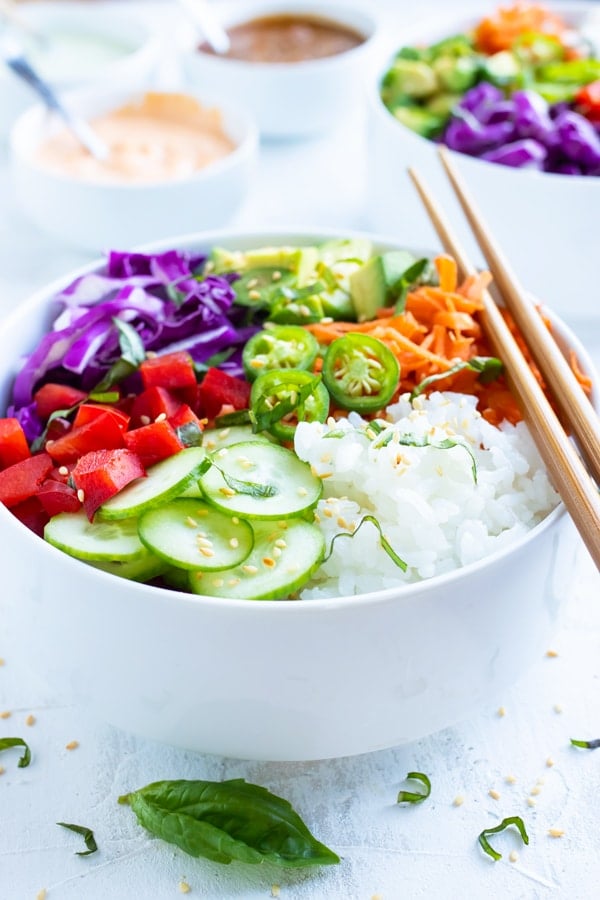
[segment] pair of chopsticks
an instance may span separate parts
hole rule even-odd
[[[550,477],[596,565],[600,568],[600,420],[533,304],[526,298],[517,278],[477,209],[446,149],[442,147],[439,151],[441,162],[485,258],[505,306],[513,317],[554,398],[555,402],[577,443],[581,456],[565,432],[556,414],[532,372],[489,291],[484,292],[484,328],[496,355],[503,361],[508,382],[516,397]],[[462,279],[476,272],[451,228],[443,211],[415,169],[409,169],[409,173],[445,250],[455,258]]]

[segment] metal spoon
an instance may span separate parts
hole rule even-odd
[[[230,40],[228,34],[221,24],[209,2],[206,0],[179,0],[180,5],[186,9],[200,29],[206,41],[217,54],[226,54],[230,48]]]
[[[107,160],[110,152],[108,147],[95,133],[91,127],[85,120],[68,110],[51,87],[34,69],[26,57],[18,42],[4,37],[0,43],[0,54],[7,66],[37,93],[49,109],[58,113],[86,150],[99,161]]]

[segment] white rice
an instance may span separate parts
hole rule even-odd
[[[324,494],[317,507],[317,517],[328,550],[335,535],[354,532],[364,515],[375,516],[391,546],[408,566],[404,574],[382,547],[376,526],[366,521],[353,537],[336,539],[332,554],[301,593],[302,599],[352,595],[425,579],[474,562],[516,540],[540,521],[557,505],[559,498],[550,483],[526,425],[504,423],[499,429],[489,424],[476,409],[475,396],[437,392],[409,403],[408,394],[388,409],[382,432],[377,436],[355,412],[338,422],[298,424],[294,449],[324,480]],[[429,440],[429,446],[406,446],[400,439]],[[448,440],[457,445],[444,449],[430,445]]]

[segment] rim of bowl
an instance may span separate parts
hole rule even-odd
[[[204,607],[237,610],[264,609],[265,602],[270,610],[280,609],[287,616],[293,608],[298,616],[316,610],[335,611],[358,605],[373,605],[412,600],[418,601],[420,595],[432,588],[448,585],[507,557],[515,550],[524,547],[566,515],[564,504],[560,503],[540,522],[515,541],[474,562],[418,582],[399,584],[394,587],[346,596],[305,600],[250,601],[245,599],[219,598],[186,593],[133,581],[128,582],[127,589],[142,596],[150,591],[152,595],[170,603],[196,604],[200,601]],[[180,235],[134,247],[131,252],[156,253],[170,249],[193,250],[206,249],[218,242],[255,241],[286,244],[307,243],[335,238],[369,239],[377,246],[393,248],[401,246],[396,238],[373,232],[332,228],[309,228],[300,225],[262,229],[247,229],[225,228]],[[0,322],[0,331],[18,326],[19,319],[38,314],[41,307],[47,313],[52,297],[78,277],[98,270],[105,266],[107,258],[101,258],[69,272],[37,290],[14,311]],[[564,322],[550,310],[541,305],[556,329],[556,334],[574,348],[583,367],[594,379],[593,402],[598,407],[597,375],[588,354],[578,338]],[[74,558],[48,543],[29,529],[0,504],[0,519],[22,530],[25,539],[31,539],[40,552],[58,556],[67,565],[86,566],[86,562]],[[110,586],[118,576],[87,566],[89,577],[107,579]],[[418,252],[434,253],[438,251],[413,248]]]
[[[157,88],[137,89],[118,88],[104,89],[98,86],[82,88],[66,92],[63,96],[66,105],[76,109],[89,103],[92,108],[98,109],[90,115],[98,115],[151,93],[184,95],[195,99],[201,106],[218,109],[221,114],[224,132],[233,140],[229,132],[238,130],[241,136],[235,143],[234,149],[225,156],[186,176],[148,182],[135,182],[105,181],[70,177],[68,173],[57,172],[38,164],[33,154],[43,141],[44,117],[49,115],[46,109],[40,102],[30,107],[19,115],[10,131],[9,144],[12,156],[52,181],[71,185],[80,185],[84,189],[113,190],[131,192],[168,190],[172,185],[197,184],[229,171],[257,151],[259,140],[259,128],[249,112],[223,97],[210,97],[192,86],[186,86],[179,90],[170,90]]]
[[[482,10],[478,16],[473,13],[463,18],[449,15],[436,19],[435,26],[428,25],[429,19],[414,21],[406,30],[402,41],[393,41],[388,37],[386,41],[385,66],[378,66],[368,92],[368,101],[372,109],[383,121],[397,129],[400,136],[405,133],[419,143],[432,148],[436,146],[435,142],[420,135],[396,119],[384,104],[380,94],[380,87],[382,79],[392,63],[396,51],[412,42],[428,44],[447,36],[472,28],[486,13]],[[509,173],[500,177],[511,177],[511,173],[523,178],[550,178],[558,183],[588,185],[600,176],[569,175],[524,168],[506,166],[453,150],[448,151],[458,160],[466,160],[467,165]],[[594,12],[599,21],[599,35],[600,33],[600,11],[594,0],[575,0],[570,4],[546,2],[548,8],[564,16],[567,21],[577,26],[579,17]]]
[[[252,0],[252,2],[240,2],[240,0],[226,0],[221,6],[223,23],[226,27],[251,21],[257,18],[276,14],[289,15],[306,15],[344,26],[355,31],[363,37],[363,41],[354,48],[326,57],[286,63],[282,62],[265,62],[236,59],[204,52],[198,49],[197,41],[187,49],[187,55],[190,61],[198,58],[206,65],[224,66],[233,69],[260,71],[266,73],[303,70],[314,67],[318,69],[339,65],[341,61],[352,59],[370,49],[378,36],[380,23],[379,18],[374,11],[364,6],[340,3],[335,0],[325,7],[314,0]]]

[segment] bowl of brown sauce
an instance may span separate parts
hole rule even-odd
[[[377,23],[372,15],[364,10],[336,3],[328,6],[325,14],[322,4],[284,0],[267,0],[256,2],[234,0],[218,5],[218,13],[230,39],[230,50],[225,54],[218,54],[200,36],[184,54],[184,65],[187,78],[192,85],[210,84],[212,90],[233,97],[254,115],[264,137],[305,137],[325,132],[350,114],[363,99],[365,74],[377,30]]]

